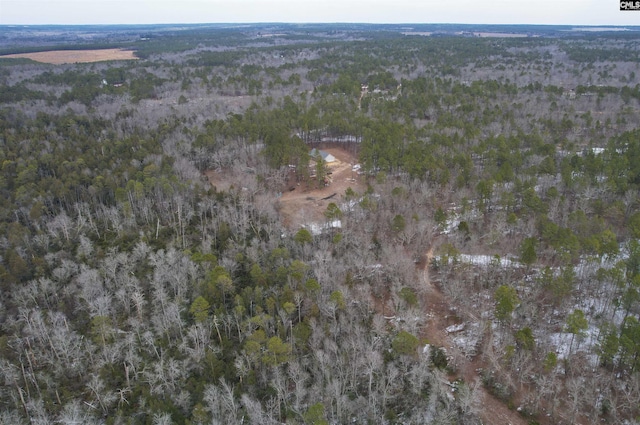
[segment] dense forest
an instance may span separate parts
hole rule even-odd
[[[0,56],[0,421],[13,424],[493,424],[640,424],[640,32],[586,32],[534,27],[432,27],[345,25],[212,26],[98,28],[63,29],[59,38],[0,27],[1,54],[115,47],[134,50],[137,60],[53,65]],[[331,184],[331,170],[310,148],[333,149],[355,157],[348,188],[317,200],[313,191]],[[301,192],[317,204],[320,222],[284,220],[284,202],[288,192]]]

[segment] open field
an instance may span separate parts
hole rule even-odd
[[[117,60],[133,60],[137,59],[134,52],[130,50],[116,49],[100,49],[96,50],[62,50],[14,54],[0,56],[3,58],[25,58],[44,63],[55,64],[80,63],[86,63]]]

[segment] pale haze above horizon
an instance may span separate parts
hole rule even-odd
[[[471,24],[529,24],[613,26],[640,25],[640,11],[620,11],[619,0],[454,0],[445,1],[422,0],[195,0],[0,0],[0,25],[98,24],[230,23],[282,22],[301,23],[337,23],[342,22],[365,23],[448,23]]]

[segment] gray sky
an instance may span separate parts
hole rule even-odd
[[[275,22],[354,22],[377,23],[426,23],[547,24],[588,25],[640,25],[640,11],[619,11],[619,0],[381,0],[0,0],[0,24],[141,24],[164,23]]]

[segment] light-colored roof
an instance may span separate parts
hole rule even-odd
[[[323,159],[323,160],[328,163],[333,162],[337,159],[334,156],[327,152],[313,148],[310,153],[311,157],[315,157],[318,153]]]

